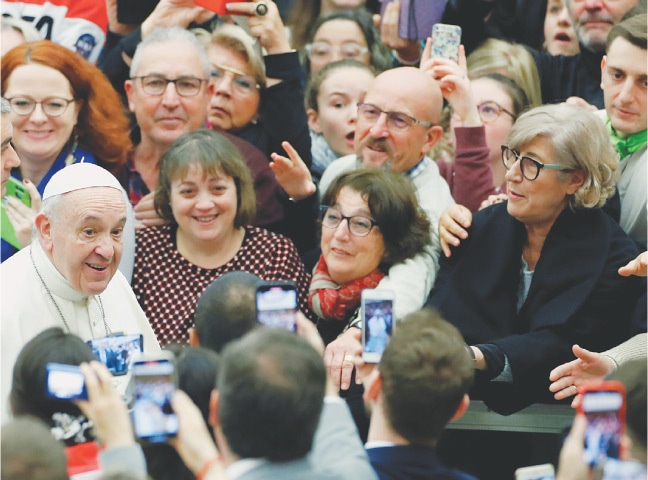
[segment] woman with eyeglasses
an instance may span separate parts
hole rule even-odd
[[[321,16],[315,21],[309,34],[308,43],[303,46],[301,58],[307,77],[319,71],[328,64],[340,60],[355,60],[373,67],[378,73],[392,67],[392,57],[391,50],[381,42],[380,34],[373,22],[371,14],[363,8],[358,8],[351,10],[337,10]]]
[[[46,40],[19,45],[2,57],[1,72],[1,95],[9,100],[11,109],[10,116],[14,131],[12,143],[21,161],[21,166],[12,170],[12,176],[23,183],[31,198],[31,209],[13,197],[6,201],[7,214],[23,247],[31,242],[31,231],[44,189],[52,175],[67,165],[78,162],[96,163],[116,174],[124,163],[131,145],[128,120],[123,112],[119,97],[102,72],[77,54],[57,44]],[[2,261],[14,254],[17,248],[2,240]]]
[[[511,129],[506,145],[501,146],[501,159],[506,170],[507,201],[476,212],[449,256],[442,256],[435,285],[428,301],[462,332],[473,358],[477,378],[470,397],[483,400],[489,408],[504,414],[513,413],[535,402],[554,403],[548,375],[553,368],[572,359],[572,345],[576,343],[590,350],[603,351],[631,337],[631,314],[642,291],[638,279],[618,276],[617,270],[638,255],[637,247],[613,219],[599,208],[614,191],[618,157],[610,143],[605,125],[593,113],[580,108],[563,104],[538,107],[522,114]]]
[[[264,16],[247,16],[251,34],[234,25],[223,25],[216,28],[210,35],[200,34],[198,38],[204,43],[212,69],[211,82],[214,88],[209,107],[208,120],[212,129],[233,134],[251,143],[264,153],[270,162],[272,152],[285,155],[281,142],[286,141],[292,145],[306,164],[311,166],[310,140],[303,98],[303,84],[298,54],[291,48],[276,3],[268,2],[268,11]],[[228,11],[232,14],[237,14],[237,9],[245,13],[249,7],[243,3],[232,3]],[[261,49],[266,50],[262,56]]]
[[[359,169],[338,176],[330,185],[323,196],[321,210],[321,255],[314,270],[308,296],[309,307],[317,318],[317,327],[325,343],[330,343],[354,320],[359,317],[360,298],[362,290],[377,287],[392,265],[400,263],[421,253],[430,243],[429,219],[420,207],[412,183],[404,176],[390,171],[375,169]],[[352,388],[347,398],[361,435],[366,435],[368,420],[364,411],[361,395],[352,381]],[[354,362],[352,352],[341,358],[331,358],[330,363]]]
[[[454,200],[474,211],[478,210],[482,202],[490,196],[506,192],[506,183],[504,178],[506,170],[502,164],[500,147],[506,140],[508,134],[518,116],[529,106],[527,97],[522,88],[509,78],[497,73],[490,73],[472,78],[467,74],[465,56],[461,47],[459,63],[446,59],[433,59],[422,62],[421,68],[439,81],[443,94],[449,105],[446,114],[450,116],[449,145],[454,148],[455,157],[453,162],[438,160],[440,172],[447,182]]]

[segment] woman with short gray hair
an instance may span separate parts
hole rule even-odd
[[[428,303],[440,309],[444,316],[460,330],[474,359],[476,379],[470,398],[482,399],[494,412],[510,414],[536,402],[555,403],[549,388],[549,373],[554,367],[571,359],[573,343],[601,352],[631,337],[631,316],[642,290],[639,279],[620,277],[616,270],[638,255],[637,247],[613,219],[599,208],[613,192],[618,159],[612,148],[605,126],[591,111],[569,105],[548,105],[528,111],[519,117],[508,136],[508,145],[502,145],[502,160],[506,168],[507,200],[484,209],[474,215],[468,238],[452,250],[450,257],[442,256],[436,282]]]

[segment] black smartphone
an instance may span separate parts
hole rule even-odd
[[[258,322],[269,327],[282,328],[291,331],[296,331],[296,313],[298,309],[298,298],[296,286],[293,282],[267,282],[257,287],[256,292],[256,300],[257,318]]]
[[[621,458],[621,439],[623,435],[625,426],[625,386],[619,381],[604,381],[599,383],[581,385],[579,389],[581,400],[578,408],[579,412],[585,415],[587,419],[587,425],[585,435],[585,446],[584,459],[591,467],[602,466],[608,458],[616,459]]]
[[[362,357],[365,362],[370,363],[379,363],[392,334],[394,326],[393,306],[394,294],[390,290],[370,289],[366,289],[361,292],[361,313],[363,322],[362,335]]]
[[[143,338],[142,334],[130,334],[128,335],[117,335],[94,339],[86,341],[91,347],[96,358],[104,364],[111,373],[115,376],[123,375],[127,373],[132,363],[143,351]]]
[[[132,417],[135,435],[144,443],[158,443],[165,442],[170,438],[176,436],[178,431],[178,418],[171,406],[171,401],[177,385],[175,358],[172,352],[162,351],[156,354],[139,356],[132,364],[132,373],[134,404],[132,412]]]
[[[150,14],[155,8],[159,2],[159,0],[117,0],[117,18],[120,23],[129,24],[141,24]]]
[[[46,391],[48,395],[54,398],[64,400],[73,400],[82,399],[87,400],[88,396],[85,384],[85,378],[79,366],[55,363],[47,363],[46,368],[47,373],[46,380]]]

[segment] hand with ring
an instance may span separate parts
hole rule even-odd
[[[360,342],[361,331],[357,328],[351,327],[339,337],[328,345],[325,350],[324,361],[333,382],[340,390],[348,390],[351,380],[351,376],[354,366],[355,355],[359,355],[362,350],[362,346]]]
[[[267,0],[254,3],[250,2],[231,2],[225,5],[229,14],[246,16],[251,35],[255,38],[259,39],[261,46],[266,50],[268,54],[276,54],[290,52],[292,49],[289,42],[284,25],[281,19],[277,5],[272,0]]]

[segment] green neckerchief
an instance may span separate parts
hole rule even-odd
[[[606,123],[611,139],[613,145],[620,154],[621,158],[622,159],[628,155],[634,153],[647,144],[647,129],[630,135],[626,137],[622,137],[617,134],[614,128],[611,124],[610,118],[606,116]]]

